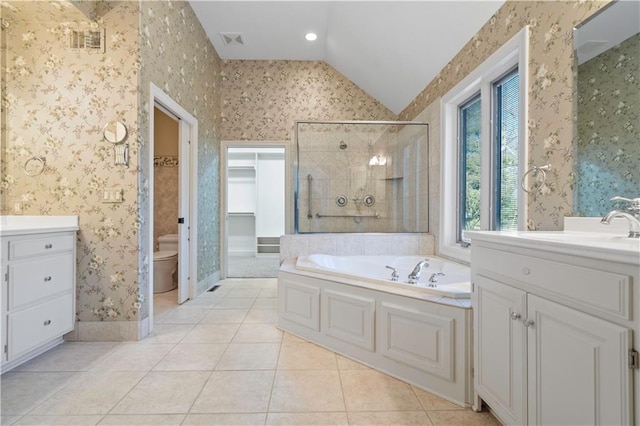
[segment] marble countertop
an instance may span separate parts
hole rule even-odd
[[[17,235],[51,232],[76,231],[79,229],[79,216],[75,215],[61,216],[47,216],[9,215],[7,216],[0,216],[0,236]]]

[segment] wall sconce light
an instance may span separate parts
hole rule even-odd
[[[387,159],[385,156],[375,155],[370,159],[369,164],[370,166],[377,165],[386,165],[387,161]]]

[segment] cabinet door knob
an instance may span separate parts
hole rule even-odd
[[[51,320],[45,320],[44,322],[44,326],[47,326],[51,324]]]
[[[534,325],[534,321],[532,320],[527,319],[523,320],[524,327],[532,327]]]
[[[44,281],[47,282],[51,281],[52,279],[52,277],[50,276],[46,276],[48,277],[44,277]]]
[[[511,315],[510,314],[512,320],[519,320],[521,318],[521,314],[520,314],[516,312],[512,312]]]
[[[51,244],[46,244],[45,247],[45,249],[50,249],[54,246]]]

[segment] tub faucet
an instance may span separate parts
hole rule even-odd
[[[640,238],[640,198],[630,199],[617,196],[610,199],[613,201],[622,201],[627,203],[630,205],[624,210],[614,210],[606,214],[601,220],[601,224],[610,224],[611,220],[616,217],[624,217],[629,223],[629,231],[628,238]]]
[[[427,286],[430,287],[434,288],[437,287],[437,277],[440,276],[444,276],[445,274],[441,272],[437,272],[430,275],[432,276],[429,277]]]
[[[393,270],[392,271],[392,276],[391,281],[396,282],[398,281],[399,277],[399,275],[396,269],[396,268],[386,265],[385,268]]]
[[[417,284],[419,278],[423,267],[427,267],[429,266],[428,261],[428,259],[423,259],[415,266],[413,270],[408,276],[408,283],[413,285]]]

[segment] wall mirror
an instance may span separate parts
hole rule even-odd
[[[617,1],[606,7],[574,30],[574,49],[576,60],[575,100],[574,155],[575,162],[574,216],[601,216],[612,209],[614,205],[609,199],[616,195],[632,198],[640,196],[640,108],[640,1]]]
[[[111,143],[116,144],[122,143],[126,138],[127,134],[127,130],[125,125],[121,122],[117,121],[114,121],[107,123],[103,129],[103,136],[105,140]]]

